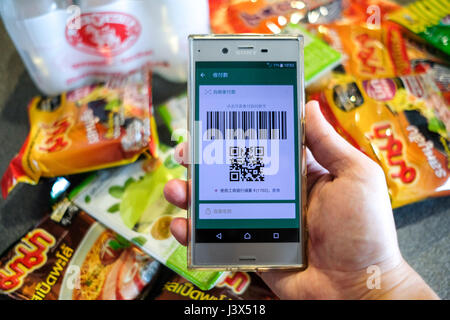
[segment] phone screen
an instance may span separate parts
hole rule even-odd
[[[299,242],[301,209],[300,204],[299,132],[298,127],[297,67],[296,62],[195,62],[195,140],[195,184],[195,242]]]

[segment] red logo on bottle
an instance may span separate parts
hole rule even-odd
[[[86,53],[108,57],[120,54],[130,48],[138,39],[141,33],[142,28],[138,20],[134,17],[128,14],[117,12],[97,12],[93,13],[84,13],[78,18],[80,23],[78,24],[79,28],[72,28],[76,25],[75,20],[68,22],[65,33],[67,41],[75,48]]]

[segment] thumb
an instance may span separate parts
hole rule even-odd
[[[277,271],[259,272],[257,273],[261,278],[278,297],[283,300],[289,300],[308,299],[309,294],[311,287],[316,279],[316,278],[311,276],[309,268],[301,272],[297,271]]]
[[[337,176],[347,169],[353,170],[360,165],[361,161],[367,161],[366,156],[361,152],[355,148],[337,133],[324,117],[320,109],[319,103],[313,100],[306,103],[306,120],[305,124],[306,136],[306,144],[317,161],[332,174]]]

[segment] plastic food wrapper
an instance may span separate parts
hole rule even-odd
[[[398,207],[430,197],[450,195],[450,186],[449,182],[450,170],[448,159],[450,154],[449,142],[450,122],[450,109],[432,78],[427,72],[422,74],[391,78],[364,80],[357,80],[347,75],[335,75],[329,88],[320,93],[313,94],[308,98],[318,100],[325,116],[341,135],[356,147],[380,163],[385,173],[393,207]]]
[[[361,79],[382,78],[392,77],[406,75],[411,73],[411,68],[405,41],[400,27],[393,23],[383,22],[381,27],[375,28],[365,22],[356,22],[343,24],[339,23],[316,26],[317,34],[335,49],[343,55],[343,63],[345,72]]]
[[[36,184],[41,177],[54,177],[90,171],[129,163],[134,161],[144,152],[148,150],[154,155],[157,143],[156,127],[152,114],[150,76],[147,68],[124,77],[111,77],[108,82],[86,86],[54,97],[39,96],[32,99],[28,107],[30,130],[27,138],[19,153],[11,162],[1,181],[2,193],[4,198],[18,182]]]
[[[281,0],[210,0],[209,4],[211,29],[215,33],[264,33],[266,34],[279,33],[283,27],[290,23],[296,24],[300,22],[313,23],[324,23],[333,21],[341,16],[342,6],[342,0],[307,0],[303,1]]]
[[[0,293],[5,294],[14,299],[27,300],[129,300],[139,298],[152,287],[162,267],[159,263],[144,253],[139,249],[112,231],[105,228],[74,206],[69,206],[65,212],[64,218],[57,223],[48,216],[24,237],[0,259]]]
[[[413,69],[417,73],[428,73],[433,79],[436,85],[441,92],[446,102],[446,106],[450,106],[450,66],[433,61],[427,60],[422,60],[418,59],[420,60],[415,60],[411,61]]]
[[[372,20],[385,20],[385,15],[401,8],[398,4],[384,0],[306,0],[302,1],[286,0],[209,0],[210,20],[211,28],[214,33],[280,33],[283,28],[289,23],[293,24],[324,25],[336,22],[343,23],[368,22],[372,23]]]
[[[53,95],[98,81],[102,81],[107,77],[118,74],[125,74],[138,69],[147,64],[151,64],[155,72],[172,81],[187,81],[188,35],[209,33],[208,0],[185,1],[173,0],[85,0],[69,1],[47,0],[34,0],[32,7],[27,1],[1,0],[0,10],[5,26],[37,87],[47,95]]]
[[[448,59],[438,51],[429,46],[427,46],[419,42],[415,41],[410,38],[405,38],[408,57],[413,65],[415,60],[426,60],[432,62],[449,66],[450,64],[450,60]]]
[[[387,15],[401,8],[401,6],[394,1],[388,0],[350,0],[346,1],[344,0],[342,8],[342,18],[335,22],[341,22],[345,24],[356,22],[367,22],[367,23],[375,26],[377,23],[381,23],[387,20]]]
[[[164,185],[170,180],[176,178],[185,178],[186,170],[173,159],[173,149],[164,149],[163,145],[159,151],[159,157],[155,159],[141,160],[129,165],[114,169],[104,170],[88,179],[72,192],[71,197],[74,203],[106,226],[110,228],[141,248],[142,250],[187,279],[203,290],[207,290],[213,287],[220,278],[224,272],[195,271],[187,269],[187,249],[179,243],[172,235],[170,231],[170,223],[173,218],[186,216],[185,211],[177,208],[165,200],[163,193]]]
[[[178,275],[165,283],[161,293],[155,300],[278,300],[278,298],[262,280],[262,279],[253,273],[241,272],[233,272],[228,274],[225,278],[212,289],[207,291],[201,290],[185,279]]]
[[[155,110],[161,117],[164,123],[168,129],[171,136],[171,140],[179,143],[185,140],[188,134],[187,129],[187,122],[188,102],[187,93],[185,92],[178,96],[170,99],[164,103],[160,105],[156,106]]]
[[[389,19],[401,25],[410,31],[410,35],[414,35],[415,39],[421,40],[437,48],[449,56],[450,56],[450,45],[449,41],[450,29],[450,0],[419,0],[421,1],[416,1],[388,15]]]

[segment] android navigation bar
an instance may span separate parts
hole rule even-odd
[[[299,242],[299,230],[294,228],[285,228],[281,229],[197,229],[196,234],[196,242],[213,243],[236,243],[243,242],[241,243],[252,242]]]

